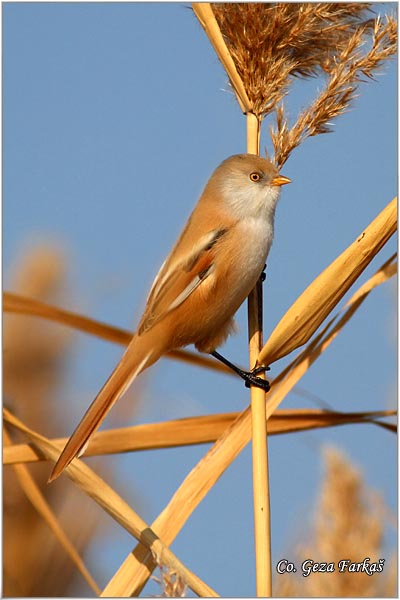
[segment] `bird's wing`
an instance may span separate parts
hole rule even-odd
[[[189,252],[175,260],[167,260],[156,277],[150,292],[145,310],[136,332],[140,335],[162,320],[168,314],[182,304],[201,284],[213,272],[216,245],[226,234],[228,230],[223,228],[208,231]]]
[[[153,351],[146,346],[146,336],[140,336],[161,320],[170,312],[182,304],[201,284],[212,273],[214,266],[215,246],[228,230],[220,228],[208,232],[191,251],[185,253],[178,258],[172,253],[158,274],[151,290],[144,314],[140,323],[138,330],[115,369],[89,408],[67,443],[54,468],[49,481],[54,480],[66,468],[76,455],[82,453],[86,444],[109,410],[136,376],[150,364],[154,361]]]

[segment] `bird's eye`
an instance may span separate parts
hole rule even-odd
[[[252,172],[249,177],[251,181],[256,182],[260,181],[261,177],[261,175],[257,172]]]

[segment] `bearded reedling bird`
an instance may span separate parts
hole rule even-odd
[[[215,349],[223,343],[234,328],[233,316],[254,287],[263,270],[273,239],[275,210],[282,186],[291,180],[279,174],[277,169],[269,160],[248,153],[230,156],[215,169],[173,249],[163,264],[152,285],[144,312],[136,332],[118,364],[85,414],[64,448],[54,468],[49,481],[56,479],[75,457],[82,454],[90,438],[113,405],[138,375],[169,351],[193,344],[199,351],[211,354],[232,368],[246,381],[246,385],[254,385],[268,391],[269,383],[255,375],[267,368],[259,365],[249,372],[243,371],[222,357]]]

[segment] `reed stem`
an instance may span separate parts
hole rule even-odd
[[[252,430],[253,491],[256,568],[256,592],[258,597],[272,597],[272,591],[270,505],[266,406],[265,392],[259,388],[252,387],[250,392],[251,396]],[[262,285],[259,281],[248,297],[248,323],[250,368],[254,367],[263,344],[262,339]],[[253,113],[247,113],[247,152],[259,155],[260,135],[260,121]]]

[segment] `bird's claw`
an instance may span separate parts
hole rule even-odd
[[[269,382],[256,375],[262,373],[269,369],[269,367],[262,365],[257,366],[251,371],[245,371],[233,364],[221,355],[215,350],[211,352],[212,356],[227,366],[235,372],[238,376],[242,378],[245,382],[246,387],[254,386],[262,389],[266,392],[270,391],[270,386]]]
[[[267,266],[267,264],[265,264],[262,272],[260,276],[260,282],[263,283],[264,283],[266,279],[266,275],[265,271]]]
[[[261,389],[266,393],[270,390],[270,382],[254,375],[253,373],[249,373],[247,379],[246,377],[245,384],[247,388],[250,388],[252,385]]]
[[[261,373],[263,373],[270,370],[270,367],[268,366],[261,365],[254,367],[251,372],[252,375],[257,375]]]

